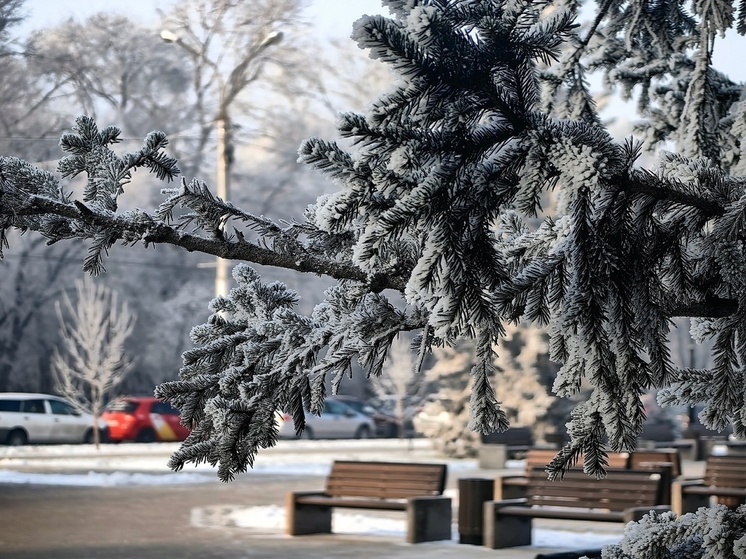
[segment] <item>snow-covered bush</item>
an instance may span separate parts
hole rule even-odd
[[[650,513],[637,522],[631,522],[626,526],[624,536],[620,544],[605,546],[602,551],[602,559],[746,559],[746,505],[733,510],[721,505],[716,505],[710,508],[701,508],[694,512],[683,515],[678,519],[674,513]]]
[[[558,417],[550,411],[559,400],[549,394],[550,384],[556,369],[548,360],[548,349],[544,333],[535,327],[507,325],[505,336],[495,348],[496,357],[493,363],[496,377],[500,379],[495,394],[512,426],[530,427],[535,441],[544,442],[548,433],[555,433],[560,426],[551,424]],[[474,347],[468,343],[451,348],[436,348],[433,352],[432,364],[427,370],[427,377],[437,389],[437,398],[425,403],[421,412],[415,419],[415,428],[422,434],[433,441],[434,447],[450,457],[475,457],[481,444],[479,435],[470,423],[470,403],[472,391],[470,370],[474,367]]]

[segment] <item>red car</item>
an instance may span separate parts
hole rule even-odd
[[[143,442],[161,442],[184,441],[190,433],[188,429],[180,424],[179,411],[167,403],[161,401],[154,397],[122,397],[114,400],[108,404],[102,416],[109,428],[109,441],[114,442],[128,441]]]

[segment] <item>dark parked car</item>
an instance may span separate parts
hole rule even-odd
[[[385,412],[375,407],[370,403],[351,396],[341,395],[337,395],[335,398],[351,407],[361,413],[368,415],[374,422],[377,437],[398,437],[399,433],[397,417]]]

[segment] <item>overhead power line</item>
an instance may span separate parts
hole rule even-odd
[[[4,254],[3,260],[25,258],[34,260],[59,261],[74,263],[82,263],[82,259],[73,257],[56,257],[52,255],[20,255],[11,253]],[[110,258],[104,263],[109,264],[118,264],[130,266],[140,266],[154,269],[154,262],[150,261],[144,261]],[[155,270],[165,268],[185,270],[202,269],[206,267],[202,263],[188,264],[166,264],[159,261]],[[0,267],[2,263],[0,260]]]

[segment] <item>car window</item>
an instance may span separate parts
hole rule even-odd
[[[20,412],[21,408],[21,400],[0,400],[0,412]]]
[[[153,404],[151,409],[152,413],[155,413],[163,415],[179,415],[180,412],[169,404],[162,402],[157,402]]]
[[[46,413],[43,399],[36,399],[32,400],[23,400],[22,411],[25,413],[35,413],[42,414]]]
[[[60,415],[75,415],[73,406],[65,402],[57,400],[47,400],[49,403],[53,414]]]
[[[346,411],[351,410],[348,407],[338,402],[327,400],[325,404],[324,413],[334,415],[344,415]]]
[[[355,411],[362,412],[364,409],[365,405],[363,402],[352,400],[346,400],[342,402],[350,408],[354,409]]]
[[[132,413],[138,408],[138,403],[126,400],[115,400],[106,405],[106,411],[115,412]]]

